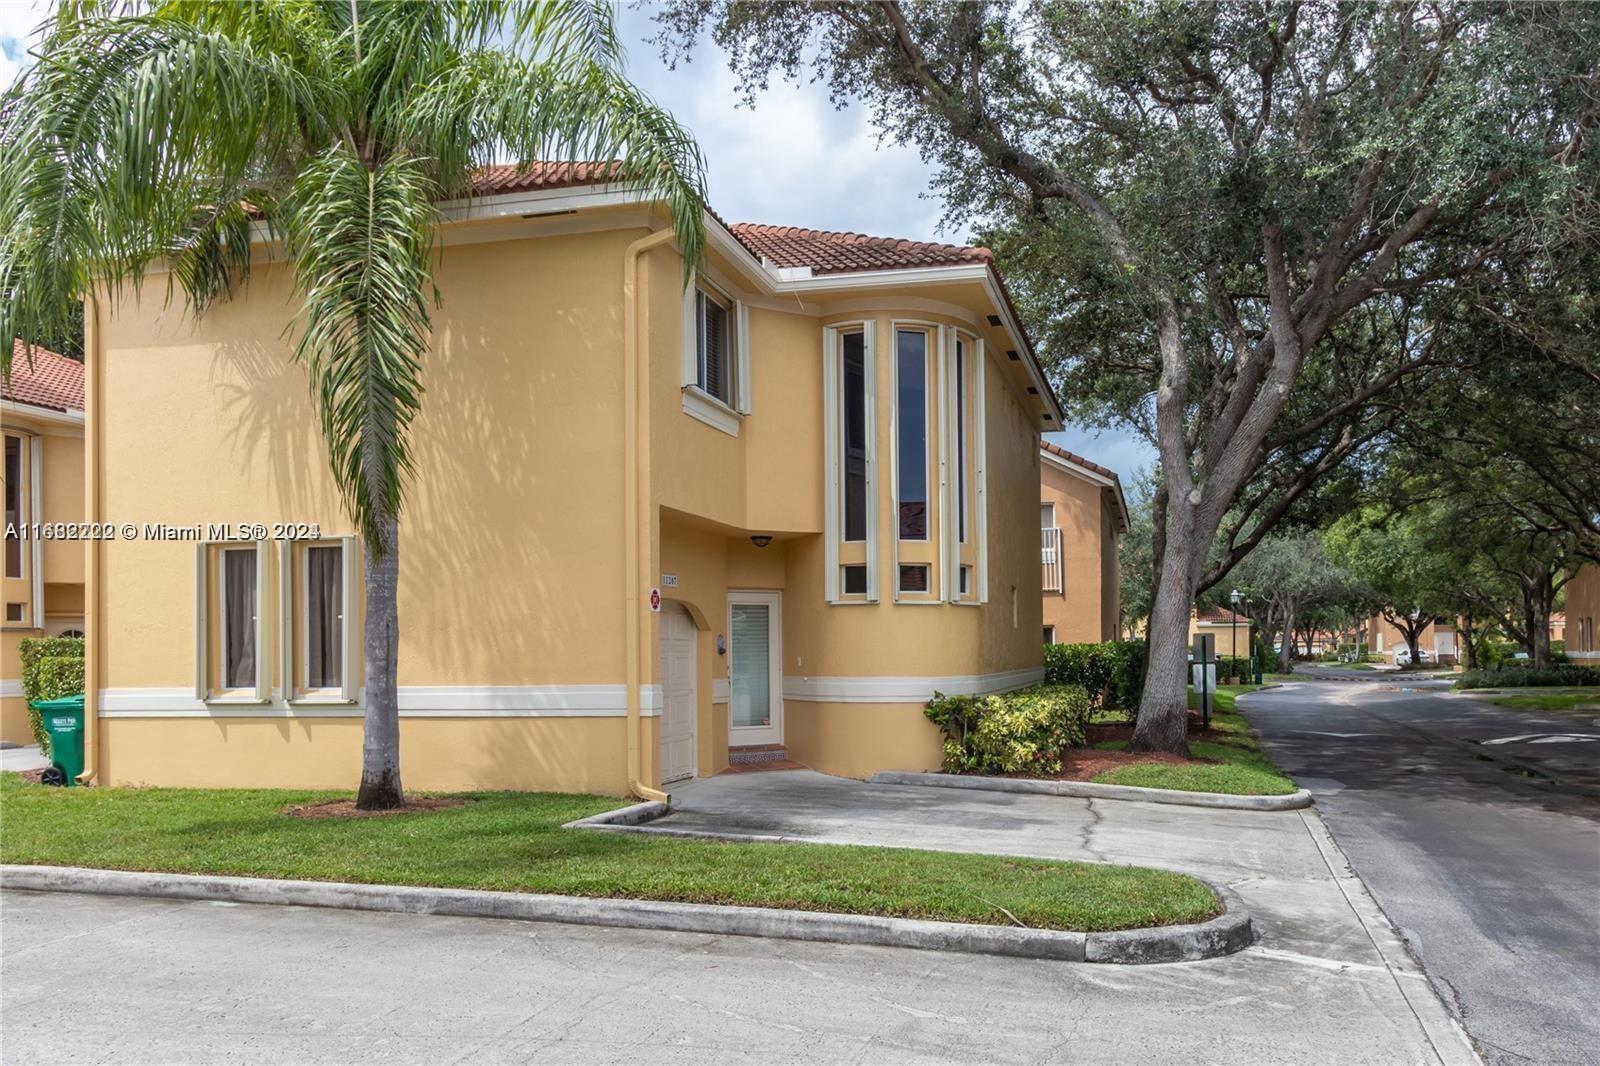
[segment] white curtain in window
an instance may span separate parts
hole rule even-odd
[[[733,604],[732,609],[730,667],[730,713],[732,726],[767,726],[771,723],[770,629],[769,607],[764,604]]]
[[[246,550],[231,550],[223,552],[226,631],[224,635],[225,661],[224,665],[225,683],[228,688],[252,688],[256,685],[257,557],[254,549]]]

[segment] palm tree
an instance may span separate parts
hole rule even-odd
[[[251,236],[264,224],[293,272],[295,356],[308,370],[334,477],[365,545],[365,721],[359,808],[400,806],[396,685],[399,525],[411,463],[409,429],[420,405],[429,337],[440,200],[471,195],[474,172],[489,162],[613,160],[613,179],[637,185],[644,200],[666,204],[689,278],[702,250],[703,164],[689,133],[624,79],[614,21],[605,0],[438,0],[271,0],[248,3],[160,0],[129,16],[95,0],[65,0],[46,28],[37,63],[0,102],[0,336],[31,343],[64,330],[74,305],[92,290],[114,296],[154,268],[168,269],[168,301],[179,287],[195,315],[230,295],[249,273]]]

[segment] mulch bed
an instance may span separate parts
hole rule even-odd
[[[42,783],[43,768],[20,772],[19,776],[24,780],[35,784]]]
[[[331,818],[368,818],[420,813],[464,807],[469,801],[459,798],[419,798],[408,799],[403,806],[384,810],[358,810],[353,799],[342,799],[326,801],[315,804],[285,808],[284,813],[294,817],[310,819]]]
[[[1124,751],[1098,749],[1097,745],[1109,741],[1126,741],[1131,738],[1134,726],[1130,724],[1094,724],[1087,727],[1085,747],[1068,749],[1062,756],[1062,771],[1052,778],[1062,780],[1089,781],[1099,774],[1128,765],[1160,763],[1164,764],[1215,763],[1215,759],[1188,759],[1168,753],[1132,753]],[[1228,735],[1213,729],[1201,729],[1199,713],[1190,713],[1188,721],[1188,736],[1191,741],[1220,742]]]

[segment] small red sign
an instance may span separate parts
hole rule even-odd
[[[651,587],[649,594],[649,599],[650,611],[659,613],[660,612],[662,599],[659,587]]]

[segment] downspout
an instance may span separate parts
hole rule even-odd
[[[91,785],[96,779],[100,747],[98,705],[99,678],[98,657],[100,642],[99,579],[101,543],[91,538],[86,544],[84,612],[85,616],[84,713],[85,770],[75,777],[79,785]],[[85,521],[92,525],[100,521],[100,420],[101,392],[99,378],[103,371],[98,299],[91,290],[85,297],[84,375],[85,443]]]
[[[625,631],[628,783],[631,792],[649,801],[668,802],[668,794],[642,782],[642,718],[640,692],[644,672],[644,633],[648,625],[648,605],[642,603],[641,590],[651,583],[645,570],[650,532],[645,424],[650,397],[648,360],[641,358],[640,302],[637,295],[639,259],[643,253],[672,241],[672,230],[664,229],[630,243],[624,255],[624,519]]]

